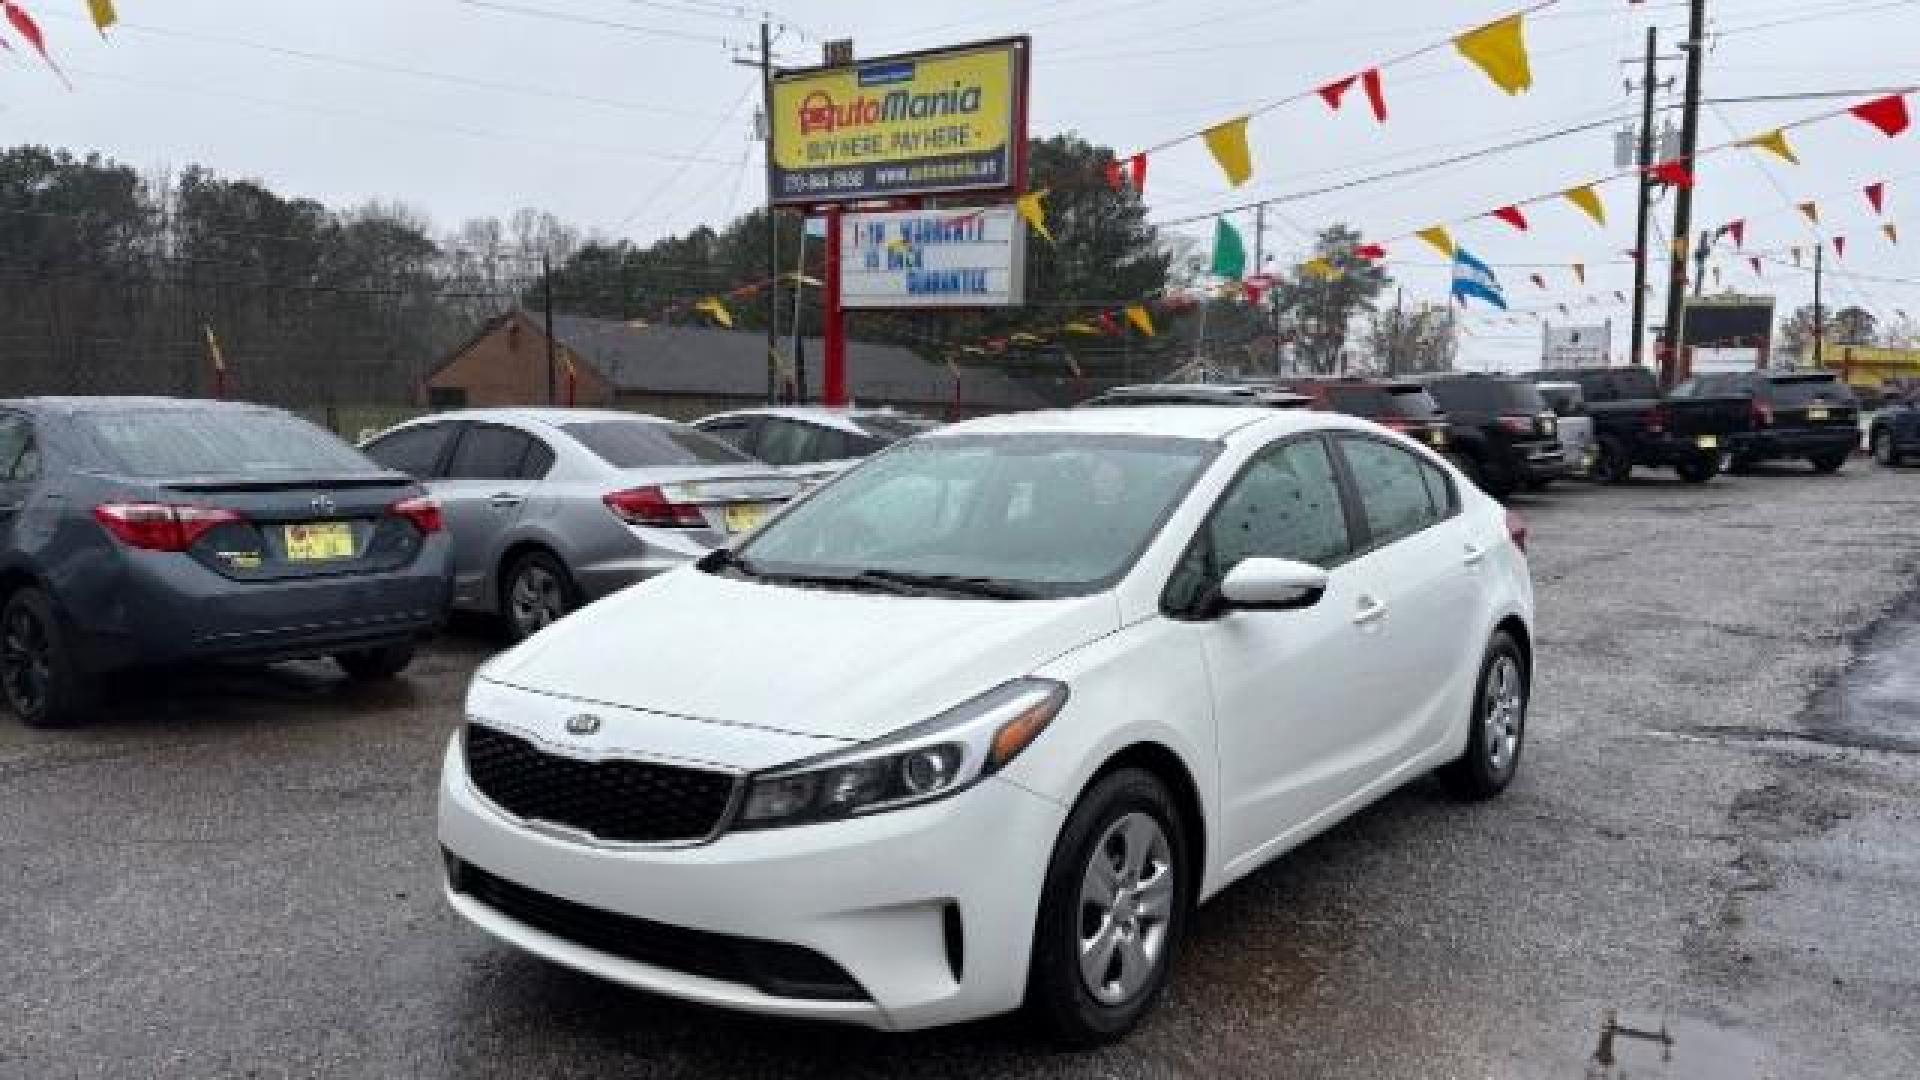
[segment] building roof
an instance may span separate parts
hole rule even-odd
[[[555,337],[589,363],[620,392],[763,397],[766,387],[766,344],[764,335],[716,328],[651,325],[637,328],[619,321],[556,314],[554,321]],[[928,362],[906,348],[859,341],[847,342],[848,389],[856,402],[877,400],[947,402],[954,398],[953,376],[946,366]],[[960,398],[966,405],[1013,409],[1039,408],[1047,404],[1032,388],[998,370],[973,367],[962,369]],[[825,344],[818,338],[805,339],[809,387],[818,387]]]

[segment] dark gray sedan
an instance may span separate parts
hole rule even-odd
[[[209,660],[261,661],[331,655],[352,678],[389,678],[410,663],[416,641],[442,621],[451,593],[449,546],[437,504],[411,478],[385,470],[333,435],[283,411],[251,404],[154,398],[44,398],[0,402],[0,692],[23,722],[43,727],[83,718],[103,675],[128,669]]]

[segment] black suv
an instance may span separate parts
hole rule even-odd
[[[1739,395],[1749,398],[1752,424],[1751,431],[1733,436],[1730,465],[1741,472],[1762,461],[1799,457],[1809,461],[1816,472],[1829,473],[1840,470],[1861,441],[1858,404],[1849,386],[1833,373],[1748,372],[1700,374],[1674,388],[1670,396],[1677,399]]]
[[[1450,442],[1448,418],[1424,386],[1416,382],[1346,377],[1283,379],[1276,385],[1310,399],[1312,408],[1367,419],[1429,446],[1446,455]]]
[[[1503,500],[1521,486],[1537,490],[1567,473],[1567,466],[1557,431],[1557,419],[1536,385],[1528,379],[1480,374],[1453,374],[1425,378],[1424,386],[1448,416],[1451,454],[1469,476],[1488,494]]]

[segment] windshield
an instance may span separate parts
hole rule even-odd
[[[330,433],[289,414],[264,410],[179,408],[86,413],[77,418],[78,426],[89,436],[115,470],[131,477],[234,475],[254,476],[376,473],[384,470]]]
[[[1854,399],[1849,387],[1830,376],[1809,376],[1771,379],[1770,399],[1774,405],[1789,407],[1803,406],[1820,399],[1840,403],[1851,403]]]
[[[632,420],[611,420],[562,424],[561,429],[614,468],[674,467],[731,464],[752,461],[748,456],[713,436],[681,424]]]
[[[1062,596],[1094,591],[1123,576],[1218,448],[1198,440],[1136,435],[1038,432],[938,437],[903,444],[844,475],[756,533],[738,552],[758,574],[845,577],[867,572],[989,580],[1014,587],[1020,596]]]

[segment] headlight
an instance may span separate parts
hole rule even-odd
[[[753,776],[733,828],[739,830],[772,828],[845,818],[922,803],[956,794],[1007,765],[1039,735],[1067,701],[1067,686],[1056,681],[1030,678],[1013,680],[922,723],[878,741]]]

